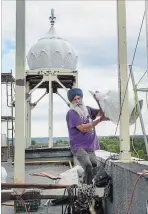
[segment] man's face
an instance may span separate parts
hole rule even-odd
[[[81,98],[81,97],[76,95],[72,101],[72,104],[78,104],[80,102]]]
[[[71,108],[78,113],[78,115],[82,118],[86,118],[88,115],[88,111],[86,107],[83,102],[82,98],[80,96],[76,95],[73,100],[71,104]]]

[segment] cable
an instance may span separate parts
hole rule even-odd
[[[141,33],[144,20],[146,12],[145,10],[144,12],[141,25],[140,28],[140,29],[137,41],[134,53],[131,65],[131,68],[133,66],[136,54],[137,48],[138,46]],[[117,124],[115,132],[115,136],[116,135],[119,123],[120,119],[123,106],[126,94],[128,87],[130,76],[131,75],[130,72],[128,78],[125,91],[122,103],[120,110],[119,118]]]
[[[148,109],[148,92],[146,92],[146,105]],[[148,69],[147,71],[147,83],[148,81]],[[148,87],[147,88],[148,90]]]
[[[136,117],[137,109],[137,105],[136,105],[138,101],[137,100],[136,93],[136,89],[134,89],[134,94],[135,104],[135,108],[134,115],[135,123],[134,132],[132,138],[132,144],[133,150],[134,150],[136,154],[138,159],[140,159],[139,156],[139,155],[136,150],[134,146],[134,138],[136,131],[136,122],[137,124]]]
[[[148,71],[146,70],[145,72],[140,79],[136,85],[137,87],[138,85],[145,75]]]
[[[67,189],[68,188],[65,188],[63,196],[63,200]],[[63,206],[63,202],[62,205],[62,214],[64,214]]]
[[[130,199],[130,201],[126,210],[126,214],[128,214],[131,206],[134,194],[134,192],[136,188],[137,184],[140,179],[144,174],[148,174],[148,171],[146,171],[144,172],[137,177],[139,178],[137,178],[135,183],[133,187]]]

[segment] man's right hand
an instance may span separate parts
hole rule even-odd
[[[100,118],[100,121],[108,121],[111,120],[107,117],[106,117],[104,113],[103,113]]]

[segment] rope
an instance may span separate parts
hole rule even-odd
[[[148,174],[148,171],[146,171],[144,172],[137,177],[139,178],[137,178],[132,190],[132,191],[129,204],[126,211],[126,214],[128,214],[131,206],[134,194],[137,184],[140,179],[143,175]]]

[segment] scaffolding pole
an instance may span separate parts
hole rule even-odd
[[[26,93],[25,86],[25,0],[16,0],[16,80],[15,111],[15,148],[14,169],[14,182],[17,183],[24,183],[25,179],[25,146],[26,142],[25,135],[25,122],[26,118],[25,111],[25,101],[26,97],[25,91]]]
[[[119,91],[120,107],[121,111],[120,124],[120,160],[125,161],[131,161],[130,145],[129,126],[129,117],[128,98],[128,93],[127,84],[128,80],[127,63],[127,50],[126,31],[126,11],[125,0],[117,0],[117,16],[118,36],[118,77],[119,83],[118,81]]]

